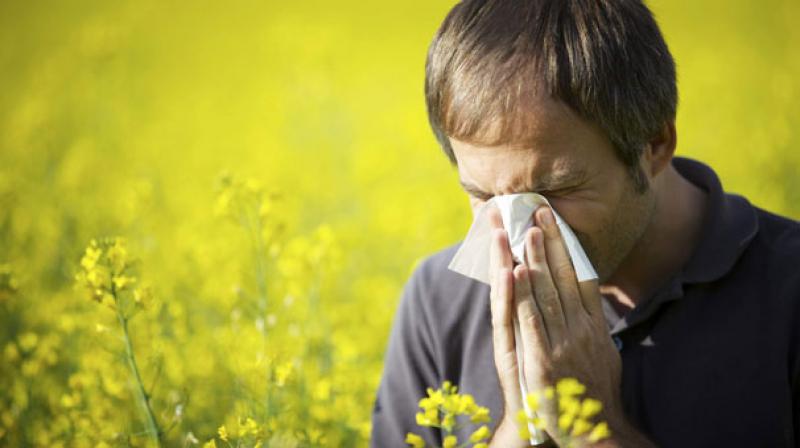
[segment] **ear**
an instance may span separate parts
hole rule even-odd
[[[677,137],[674,120],[664,123],[661,129],[650,139],[646,145],[643,157],[643,161],[646,165],[644,168],[652,179],[664,170],[669,164],[675,152],[677,141]]]

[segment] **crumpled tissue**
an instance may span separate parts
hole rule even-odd
[[[495,196],[485,203],[478,210],[467,235],[448,266],[449,269],[489,285],[489,256],[491,240],[491,226],[486,212],[492,207],[499,208],[505,229],[508,233],[509,243],[514,260],[519,263],[523,263],[525,247],[525,233],[533,224],[533,212],[541,206],[550,204],[544,196],[534,193],[520,193]],[[552,206],[551,208],[572,261],[579,282],[597,278],[597,274],[573,231]]]
[[[497,207],[501,214],[504,227],[508,235],[510,247],[514,261],[524,264],[525,256],[525,233],[533,224],[533,214],[538,207],[550,204],[544,196],[534,193],[521,193],[495,196],[488,201],[478,210],[467,235],[448,266],[449,269],[489,285],[489,257],[491,241],[491,226],[487,214],[490,207]],[[579,282],[596,279],[597,274],[573,231],[555,210],[551,207],[555,219],[572,261]],[[517,356],[520,390],[527,415],[532,418],[536,415],[529,409],[526,398],[527,392],[522,356],[520,328],[516,313],[514,315],[515,341],[520,341],[517,345]],[[546,433],[539,430],[529,423],[528,428],[531,435],[530,442],[535,445],[545,442],[548,437]]]

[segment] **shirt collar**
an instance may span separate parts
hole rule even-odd
[[[694,283],[707,283],[719,279],[729,272],[758,231],[758,223],[755,210],[746,199],[741,196],[724,192],[718,176],[710,167],[698,161],[682,157],[673,157],[672,162],[675,169],[685,178],[708,193],[700,238],[689,259],[680,271],[675,273],[652,297],[640,303],[629,313],[621,319],[606,312],[606,319],[612,335],[647,321],[663,303],[684,297],[684,285]]]
[[[707,192],[706,209],[699,242],[682,271],[682,283],[704,283],[717,280],[729,272],[759,230],[756,212],[747,199],[741,196],[724,192],[718,176],[709,166],[698,161],[682,157],[674,157],[672,162],[675,169],[686,179]]]

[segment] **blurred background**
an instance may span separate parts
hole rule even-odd
[[[401,289],[418,260],[463,238],[471,221],[468,200],[428,127],[423,94],[424,62],[428,43],[453,2],[420,0],[398,2],[250,1],[23,2],[0,1],[0,402],[0,446],[132,446],[158,445],[190,446],[228,440],[247,446],[365,446],[369,433],[369,420],[389,329]],[[799,3],[795,1],[658,0],[650,2],[676,60],[679,73],[678,154],[696,158],[716,168],[726,190],[745,195],[756,205],[796,218],[800,217],[800,57]]]

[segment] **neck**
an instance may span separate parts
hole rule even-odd
[[[656,203],[653,218],[643,234],[628,256],[620,265],[615,272],[600,288],[611,304],[623,316],[649,295],[687,262],[700,236],[706,195],[702,190],[680,175],[669,163],[662,176],[659,176],[653,186],[656,196]]]

